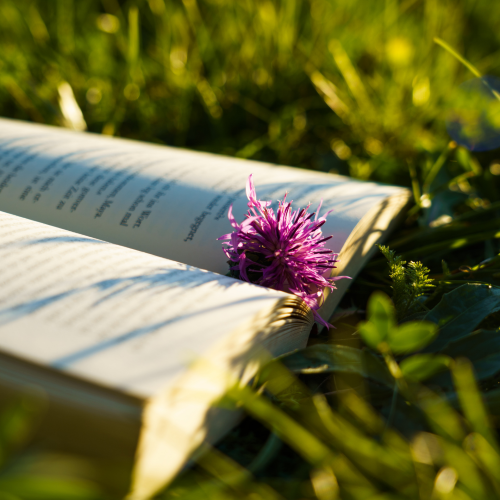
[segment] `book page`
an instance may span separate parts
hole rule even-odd
[[[242,221],[247,208],[245,187],[248,176],[253,173],[258,199],[277,201],[288,191],[294,207],[305,207],[310,201],[314,209],[323,198],[321,213],[334,209],[323,229],[324,234],[335,236],[328,243],[330,249],[339,252],[356,225],[367,212],[388,196],[402,192],[400,188],[353,180],[344,177],[195,152],[37,125],[0,119],[0,210],[41,222],[222,274],[227,273],[228,266],[218,237],[232,230],[227,218],[228,207],[232,204],[236,220]]]
[[[154,256],[0,212],[0,339],[0,350],[33,362],[65,371],[90,381],[144,398],[152,396],[185,370],[191,362],[203,357],[208,351],[258,314],[273,308],[288,295]]]

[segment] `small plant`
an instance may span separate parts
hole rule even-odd
[[[424,295],[430,287],[433,287],[433,280],[428,277],[430,270],[420,262],[411,262],[405,267],[407,261],[403,261],[401,256],[397,256],[394,251],[385,246],[379,245],[379,248],[388,261],[390,271],[389,275],[393,283],[392,287],[393,291],[393,300],[398,320],[402,319],[417,311],[421,307],[421,303],[417,300]]]

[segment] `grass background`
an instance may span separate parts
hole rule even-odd
[[[499,69],[496,7],[480,1],[381,1],[377,2],[312,0],[227,2],[220,0],[150,1],[87,0],[21,1],[5,0],[0,7],[1,67],[0,107],[2,115],[54,124],[64,124],[58,101],[58,86],[64,81],[69,83],[91,131],[315,169],[409,185],[408,160],[415,160],[417,170],[424,170],[427,161],[443,151],[449,140],[444,128],[443,111],[449,93],[472,74],[432,40],[441,37],[472,61],[481,72],[496,75]]]
[[[452,92],[473,74],[432,39],[443,38],[482,73],[500,77],[500,3],[471,0],[252,0],[126,0],[2,0],[0,7],[0,116],[87,129],[94,132],[278,163],[407,186],[414,191],[415,205],[389,245],[408,260],[419,260],[429,267],[438,287],[427,299],[426,308],[433,309],[445,294],[471,282],[500,286],[498,255],[500,248],[500,151],[473,153],[451,142],[444,123]],[[494,471],[477,465],[482,459],[460,465],[432,457],[423,488],[376,482],[377,474],[398,474],[397,467],[375,471],[362,464],[360,476],[336,478],[328,467],[318,466],[300,446],[317,446],[315,439],[296,444],[291,437],[269,438],[265,418],[252,415],[222,442],[212,464],[221,465],[215,470],[202,463],[187,473],[163,495],[168,498],[279,498],[320,498],[488,498],[496,486],[473,489],[470,468],[479,467],[477,484],[497,481]],[[340,305],[350,315],[337,323],[335,334],[312,339],[312,345],[362,347],[367,340],[355,333],[367,307],[368,296],[376,289],[391,293],[386,260],[380,255],[368,264]],[[334,369],[313,375],[297,372],[302,387],[277,401],[271,393],[267,399],[333,448],[337,455],[359,465],[349,451],[324,437],[325,431],[298,416],[295,405],[305,409],[312,395],[346,390],[350,385]],[[98,485],[55,490],[43,497],[43,484],[27,493],[2,480],[10,469],[3,470],[0,488],[8,498],[97,498],[113,494]],[[387,398],[371,378],[363,395],[390,421],[391,390]],[[398,427],[408,446],[415,430],[447,440],[432,423]],[[495,332],[499,325],[498,314],[494,306],[473,326]],[[374,443],[384,443],[379,455],[396,453],[397,446],[381,439],[385,431],[378,429]],[[71,115],[61,101],[61,94],[73,96],[81,113]],[[456,418],[476,433],[479,424],[466,411]],[[495,370],[479,381],[483,392],[495,387]],[[351,402],[361,422],[378,422]],[[366,479],[374,488],[349,488],[349,481],[362,484]],[[3,435],[14,435],[7,424],[15,417],[4,417]],[[402,397],[410,405],[418,399],[411,390]],[[334,410],[340,403],[337,394],[326,398]],[[247,465],[254,478],[244,474],[235,464]],[[454,367],[457,381],[467,371]],[[22,415],[10,408],[5,415]],[[412,418],[400,415],[399,424]],[[441,455],[452,454],[445,445]],[[454,446],[463,446],[455,435]],[[492,265],[480,265],[487,258]]]

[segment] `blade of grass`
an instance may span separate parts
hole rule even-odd
[[[414,200],[417,206],[421,207],[421,194],[420,187],[415,166],[413,162],[410,159],[407,163],[408,167],[408,170],[410,174],[413,194],[414,196]]]
[[[232,489],[241,494],[248,490],[252,491],[257,496],[272,500],[283,500],[283,497],[268,485],[256,482],[250,472],[239,464],[216,449],[205,445],[206,451],[202,453],[197,462],[201,467]]]
[[[128,59],[129,69],[132,79],[135,79],[135,74],[137,67],[139,55],[139,11],[137,6],[131,6],[129,10],[128,16],[129,34],[128,55]]]
[[[424,413],[431,427],[435,433],[443,437],[456,443],[461,443],[465,437],[464,429],[463,429],[460,417],[456,411],[443,399],[422,385],[417,396],[417,403],[419,407]]]
[[[500,238],[500,231],[489,231],[481,234],[462,238],[455,238],[438,243],[420,247],[410,251],[401,253],[403,258],[411,258],[424,257],[442,251],[459,249],[472,244],[490,239],[496,239]]]
[[[438,37],[434,37],[433,41],[445,49],[471,71],[477,78],[482,78],[482,75],[479,70],[457,52],[448,44],[443,40]],[[496,90],[491,87],[485,79],[481,80],[484,84],[492,93],[500,101],[500,93]]]
[[[472,363],[464,358],[459,358],[454,364],[451,369],[452,375],[457,392],[464,414],[473,430],[485,438],[490,444],[496,448],[495,439],[492,432],[490,423],[476,382],[473,373]]]
[[[350,112],[349,108],[339,96],[338,93],[338,88],[318,71],[311,66],[306,66],[306,71],[311,81],[319,95],[321,96],[328,107],[337,114],[341,120],[347,123],[349,120],[349,116]]]
[[[464,446],[466,450],[486,473],[495,487],[496,495],[500,497],[500,456],[496,444],[490,442],[478,433],[473,433],[467,437],[464,443]]]
[[[318,466],[331,462],[335,454],[312,433],[270,402],[265,398],[252,391],[249,387],[236,387],[228,392],[228,397],[241,404],[246,411],[272,430],[278,437],[284,441],[298,453],[307,461],[312,464]]]
[[[428,194],[431,185],[437,175],[443,166],[451,150],[455,147],[453,143],[450,142],[440,155],[434,164],[432,165],[427,174],[423,186],[423,192]]]
[[[446,50],[466,67],[477,77],[479,78],[482,76],[478,69],[474,66],[457,52],[447,43],[439,37],[433,37],[433,41],[442,47]]]
[[[358,73],[349,58],[342,45],[339,40],[331,40],[328,46],[329,51],[331,52],[332,56],[349,88],[363,113],[367,113],[372,116],[374,109],[365,87],[361,80]]]

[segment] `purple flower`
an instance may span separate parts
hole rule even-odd
[[[239,279],[267,287],[292,293],[303,299],[312,310],[317,321],[328,327],[332,326],[322,319],[317,312],[323,300],[325,287],[335,289],[334,281],[349,277],[343,276],[328,278],[324,276],[329,270],[335,268],[338,255],[325,248],[325,243],[333,236],[323,237],[321,229],[331,211],[318,219],[321,202],[315,213],[308,213],[309,206],[292,212],[291,202],[286,202],[287,193],[279,204],[276,215],[270,206],[272,201],[261,201],[257,199],[251,174],[247,182],[246,191],[249,209],[243,222],[238,225],[232,213],[232,204],[228,212],[229,221],[235,230],[231,233],[222,236],[217,240],[229,240],[223,242],[223,249],[229,261],[231,275]]]

